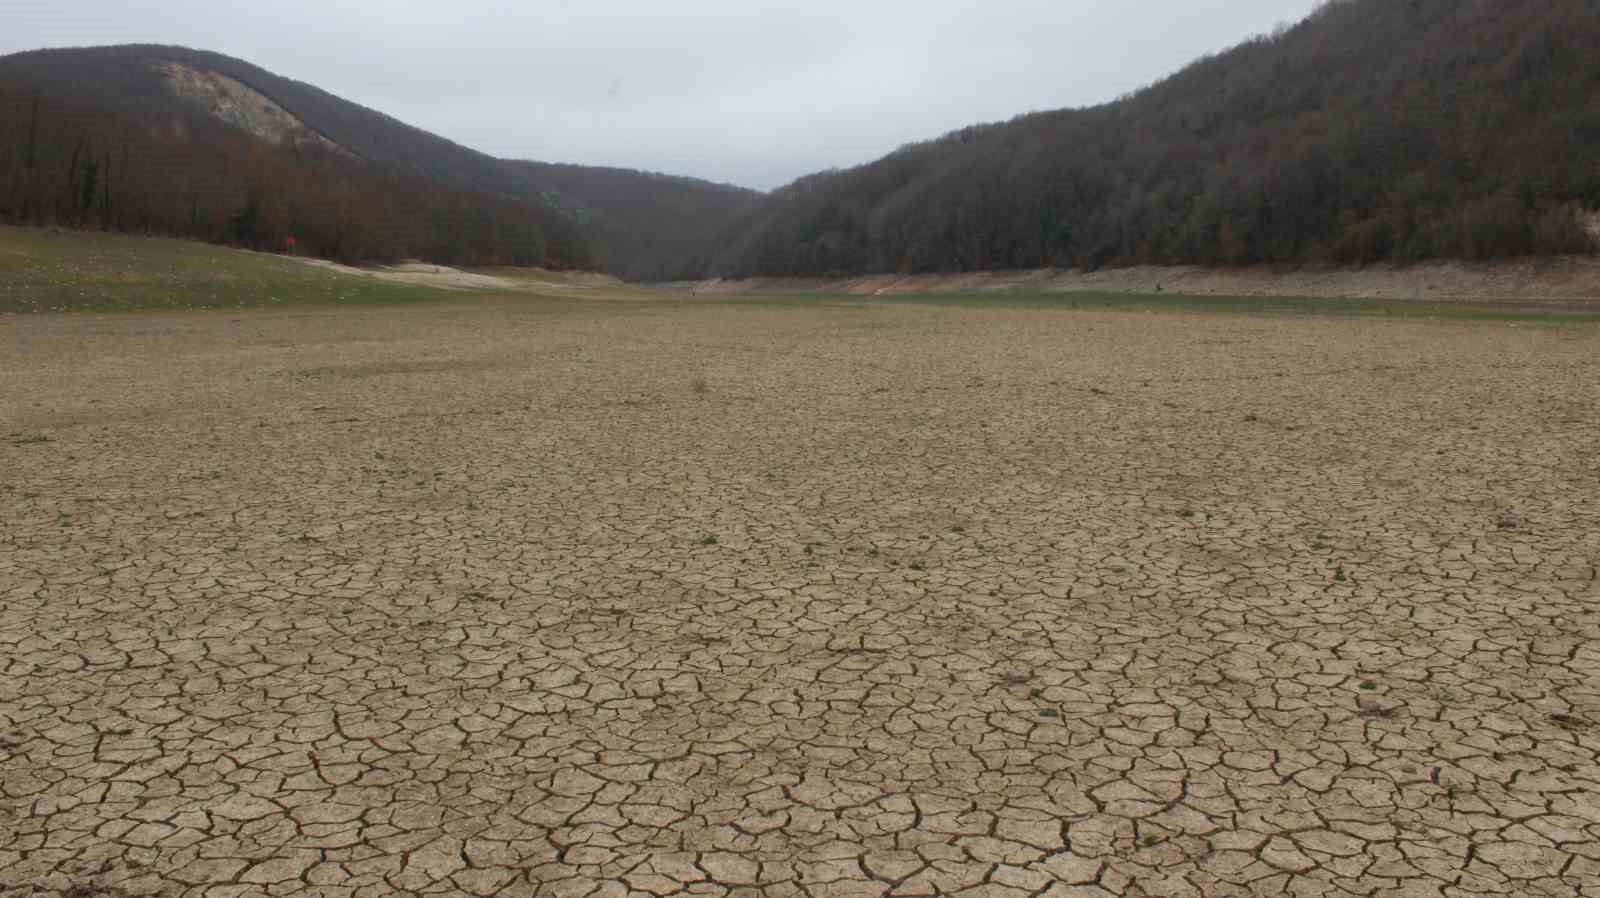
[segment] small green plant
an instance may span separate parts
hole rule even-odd
[[[880,550],[876,547],[870,547],[866,553],[869,557],[878,557],[880,554]]]
[[[1059,718],[1060,713],[1057,709],[1051,708],[1041,709],[1038,716],[1045,718]]]
[[[63,528],[71,527],[73,524],[73,515],[61,511],[57,516],[57,526]]]
[[[1163,836],[1154,833],[1150,833],[1143,836],[1140,840],[1141,847],[1148,848],[1154,847],[1161,844],[1166,840]]]
[[[1330,548],[1328,544],[1319,540],[1311,545],[1311,549],[1315,551],[1323,551]]]
[[[52,442],[52,439],[47,435],[39,433],[19,433],[10,435],[10,440],[11,445],[19,447],[23,446],[40,444]]]
[[[1345,570],[1341,567],[1336,569],[1334,576],[1335,583],[1336,582],[1342,583],[1347,582],[1348,578]]]
[[[718,535],[711,533],[707,533],[698,540],[698,544],[705,546],[711,546],[719,544],[720,541]]]
[[[1448,688],[1440,688],[1436,693],[1436,698],[1440,703],[1447,704],[1455,703],[1460,700],[1459,694],[1453,690]]]
[[[1034,688],[1030,690],[1029,697],[1033,699],[1041,699],[1043,690],[1039,688]]]
[[[1359,688],[1364,691],[1374,691],[1378,688],[1378,684],[1376,682],[1369,680],[1365,680],[1359,686]]]
[[[808,543],[803,546],[803,550],[804,554],[808,555],[813,555],[815,551],[815,547],[814,544]]]

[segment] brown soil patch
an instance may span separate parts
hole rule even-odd
[[[352,311],[14,318],[0,356],[2,440],[0,456],[0,884],[4,894],[666,896],[1047,896],[1564,896],[1600,894],[1600,503],[1600,328],[996,309],[877,304],[592,303],[521,298]]]

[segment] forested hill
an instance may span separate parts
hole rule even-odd
[[[1152,87],[1099,107],[1032,114],[910,146],[866,166],[810,176],[769,195],[691,179],[629,171],[495,159],[317,89],[218,54],[159,45],[47,50],[0,58],[0,220],[156,232],[275,250],[292,234],[305,252],[357,262],[414,257],[451,264],[517,264],[598,268],[641,281],[749,275],[824,275],[1180,263],[1219,264],[1406,261],[1594,252],[1600,180],[1600,0],[1335,0],[1301,23],[1201,60]]]
[[[735,217],[754,211],[764,195],[752,190],[681,177],[622,169],[529,162],[511,163],[523,177],[543,190],[545,198],[560,208],[572,210],[589,239],[602,269],[628,279],[662,281],[701,278],[709,268],[724,229]]]
[[[301,82],[282,77],[244,61],[213,52],[161,45],[116,46],[37,51],[0,58],[0,80],[39,89],[48,96],[91,98],[116,109],[170,115],[178,99],[161,65],[174,62],[197,72],[220,74],[258,91],[327,139],[366,161],[384,164],[455,186],[513,195],[525,188],[498,160]]]
[[[787,275],[1101,266],[1149,262],[1233,264],[1324,260],[1351,263],[1443,257],[1472,258],[1593,251],[1580,217],[1600,203],[1600,0],[1339,0],[1292,27],[1197,62],[1159,84],[1104,106],[1023,116],[1008,123],[969,128],[855,169],[813,175],[783,189],[724,233],[729,246],[713,265],[717,275]]]
[[[490,159],[308,87],[220,55],[169,47],[129,46],[28,52],[0,58],[0,194],[0,220],[168,234],[269,250],[282,248],[292,235],[302,252],[354,262],[416,257],[452,264],[506,264],[589,267],[593,256],[575,224],[545,204],[518,197]]]
[[[724,185],[618,170],[501,161],[318,89],[223,55],[180,47],[130,45],[37,51],[0,57],[0,176],[0,220],[160,232],[272,250],[293,234],[303,251],[356,262],[415,257],[452,264],[532,264],[556,267],[597,267],[635,278],[683,276],[683,258],[705,266],[706,227],[715,230],[760,195]],[[667,214],[675,209],[697,215],[690,226],[673,226]]]

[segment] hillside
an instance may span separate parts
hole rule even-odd
[[[959,271],[1163,263],[1238,264],[1322,261],[1364,264],[1380,260],[1477,259],[1593,251],[1582,216],[1600,205],[1600,8],[1597,0],[1405,0],[1339,0],[1302,23],[1195,63],[1162,83],[1101,107],[1026,115],[1004,124],[971,127],[851,170],[811,175],[777,192],[757,211],[728,228],[712,273],[727,276]]]
[[[196,72],[219,74],[260,92],[319,134],[365,161],[386,164],[448,184],[496,193],[517,193],[518,182],[493,158],[318,89],[221,54],[179,47],[152,45],[117,46],[36,51],[0,58],[0,80],[39,90],[48,96],[95,100],[111,108],[167,116],[179,113],[180,95],[169,87],[168,74],[173,63]]]
[[[677,276],[679,258],[694,258],[707,233],[760,195],[738,188],[622,170],[500,161],[319,89],[220,54],[169,46],[131,45],[27,52],[0,58],[0,127],[25,139],[0,145],[0,220],[156,231],[271,249],[292,234],[307,251],[353,261],[415,257],[451,264],[499,264],[596,267],[637,276]],[[675,213],[695,216],[691,228],[673,222]]]
[[[695,277],[708,270],[718,237],[731,220],[755,210],[763,195],[752,190],[680,177],[621,169],[519,161],[511,165],[557,207],[573,212],[589,240],[602,270],[630,279],[659,281]]]
[[[38,51],[0,58],[0,131],[17,139],[0,142],[0,221],[154,232],[275,250],[292,234],[305,251],[350,262],[418,258],[445,264],[594,268],[635,280],[688,280],[709,277],[806,277],[1163,265],[1372,264],[1593,253],[1600,236],[1600,0],[1333,0],[1303,22],[1195,62],[1164,81],[1103,106],[1027,114],[1005,123],[973,126],[853,169],[813,174],[769,195],[693,179],[625,170],[495,159],[315,88],[218,54],[157,45]]]
[[[266,250],[281,250],[293,236],[301,252],[348,261],[376,261],[415,257],[447,263],[585,267],[592,257],[575,224],[554,210],[501,191],[489,178],[495,162],[470,153],[446,154],[437,139],[315,90],[218,55],[170,48],[137,46],[31,52],[0,58],[0,133],[17,136],[0,143],[0,221],[173,235]],[[434,166],[411,164],[408,147],[439,149]]]

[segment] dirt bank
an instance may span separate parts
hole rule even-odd
[[[1544,302],[1600,301],[1600,257],[1569,257],[1509,263],[1475,264],[1457,262],[1341,268],[1328,267],[1219,269],[1194,266],[1142,266],[1090,272],[1054,269],[938,275],[877,275],[848,278],[764,278],[686,282],[655,286],[704,294],[750,294],[818,292],[862,295],[1019,290],[1139,293],[1173,292],[1197,295],[1343,297],[1394,299]]]
[[[348,274],[388,281],[455,290],[481,290],[514,291],[560,289],[565,291],[619,286],[621,282],[612,276],[588,272],[560,272],[530,268],[500,268],[483,271],[470,271],[429,263],[410,261],[391,266],[354,267],[327,260],[310,258],[295,258],[302,263]]]

